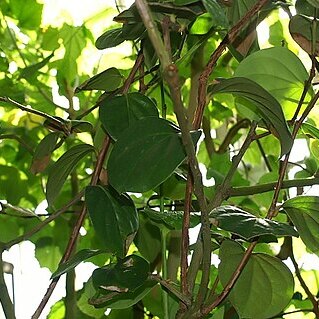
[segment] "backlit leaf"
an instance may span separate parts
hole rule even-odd
[[[64,184],[68,176],[73,170],[77,164],[81,161],[82,158],[88,154],[93,152],[95,150],[93,146],[86,144],[81,144],[73,147],[63,154],[51,168],[48,177],[46,188],[46,196],[49,204],[52,204],[58,195]]]
[[[120,135],[131,125],[138,120],[148,117],[158,117],[158,111],[155,105],[151,99],[144,95],[140,93],[134,92],[112,98],[101,102],[99,112],[101,121],[104,128],[113,139],[117,140]]]
[[[267,319],[274,316],[284,309],[292,298],[294,287],[294,279],[288,267],[278,258],[262,253],[253,253],[248,262],[230,293],[229,298],[232,304],[241,318]],[[244,250],[237,242],[226,240],[221,244],[220,251],[219,277],[224,288],[231,276],[236,269],[244,254]]]
[[[319,225],[319,197],[313,196],[300,196],[288,200],[283,204],[282,209],[286,212],[296,228],[302,240],[305,244],[309,250],[319,255],[319,231],[318,233]]]
[[[218,84],[209,87],[209,92],[213,94],[220,93],[231,93],[245,99],[249,102],[247,105],[259,118],[264,120],[271,130],[280,141],[281,147],[281,155],[285,154],[290,151],[293,141],[284,116],[281,106],[275,98],[271,94],[258,84],[255,82],[246,78],[240,77],[236,77],[224,80],[223,80]]]
[[[134,192],[145,192],[155,188],[161,183],[167,179],[182,162],[187,157],[181,140],[179,129],[167,120],[154,117],[148,117],[135,122],[123,133],[115,144],[108,162],[109,183],[119,192],[131,191]],[[196,143],[200,135],[200,132],[193,132],[194,143]]]
[[[97,235],[107,251],[121,257],[125,256],[128,247],[132,240],[131,236],[135,234],[138,228],[138,217],[136,209],[132,200],[125,194],[119,195],[117,192],[110,188],[104,188],[101,186],[87,186],[85,193],[85,199],[90,217]]]
[[[283,236],[293,236],[298,237],[298,233],[294,229],[293,227],[287,224],[281,223],[274,221],[256,217],[256,216],[236,207],[226,205],[228,206],[222,206],[215,209],[209,215],[211,223],[216,226],[224,230],[230,231],[230,232],[240,236],[247,240],[249,240],[257,236],[266,235],[272,235],[280,237]]]

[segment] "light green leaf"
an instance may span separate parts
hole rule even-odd
[[[69,174],[73,171],[74,167],[78,164],[83,157],[88,154],[93,152],[95,150],[93,146],[86,144],[81,144],[73,147],[63,154],[51,168],[48,177],[46,188],[46,196],[49,204],[52,204],[58,195]]]
[[[113,139],[117,140],[124,131],[138,120],[149,117],[158,117],[158,111],[155,104],[151,99],[144,95],[140,93],[134,92],[108,99],[101,102],[99,110],[100,119],[104,128]]]
[[[282,205],[282,209],[286,212],[289,217],[298,231],[301,238],[309,250],[319,255],[319,231],[318,233],[319,225],[319,197],[313,196],[300,196],[288,200]]]
[[[150,117],[139,120],[134,123],[127,129],[123,133],[115,144],[108,162],[109,183],[119,192],[131,191],[134,192],[145,192],[153,189],[168,178],[183,161],[186,156],[178,128],[167,120],[154,117]],[[194,142],[197,142],[201,132],[193,132]]]
[[[59,265],[58,269],[52,274],[51,279],[53,279],[62,275],[73,269],[82,262],[92,257],[106,252],[102,250],[82,249],[84,250],[79,251],[66,262]]]
[[[308,74],[304,66],[298,57],[291,51],[284,47],[274,47],[272,48],[264,49],[251,54],[240,63],[235,71],[234,76],[247,78],[257,83],[271,94],[280,104],[285,112],[286,117],[291,117],[293,114],[298,104],[303,91],[305,81],[308,79]],[[304,104],[310,101],[311,96],[313,93],[312,88],[307,95]]]
[[[85,90],[103,90],[108,92],[113,91],[119,87],[122,81],[122,76],[118,69],[112,67],[94,76],[86,81],[76,88],[75,92],[77,93],[77,92]]]
[[[242,237],[247,240],[249,240],[257,236],[266,235],[272,235],[280,237],[283,236],[293,236],[298,237],[298,233],[290,225],[257,217],[245,211],[234,206],[230,206],[222,206],[215,209],[209,214],[210,220],[212,224],[222,229],[230,232]]]
[[[249,102],[247,105],[259,118],[264,120],[273,134],[280,140],[281,148],[281,156],[289,152],[292,146],[293,141],[284,116],[281,106],[275,98],[267,91],[257,83],[247,78],[239,77],[236,77],[228,79],[222,81],[218,84],[209,87],[208,91],[212,94],[221,93],[231,93],[245,99]]]
[[[131,242],[138,228],[138,217],[136,209],[133,202],[129,196],[125,194],[119,195],[111,187],[105,188],[101,186],[87,186],[85,193],[85,199],[90,217],[97,235],[100,239],[107,251],[115,254],[120,257],[124,257]]]
[[[274,316],[284,309],[291,299],[294,291],[294,279],[288,267],[277,258],[272,256],[261,253],[253,253],[235,285],[231,291],[229,298],[232,304],[241,318],[266,319]],[[219,277],[224,288],[231,276],[236,269],[244,254],[244,250],[237,242],[226,240],[221,244],[220,251]]]

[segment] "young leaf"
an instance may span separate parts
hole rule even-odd
[[[84,156],[94,151],[95,150],[93,146],[86,144],[81,144],[73,147],[63,154],[51,168],[48,177],[46,188],[46,195],[48,203],[52,204],[58,195],[62,187],[68,176],[73,170],[74,168]]]
[[[124,292],[133,291],[139,287],[147,280],[149,273],[150,269],[149,264],[145,259],[139,256],[135,255],[130,255],[120,260],[115,264],[110,263],[102,268],[97,269],[92,273],[93,284],[96,289],[106,293],[111,292]]]
[[[211,94],[222,93],[231,93],[237,96],[239,96],[249,101],[248,107],[262,119],[266,122],[270,129],[280,141],[281,147],[281,156],[289,152],[291,148],[293,141],[280,105],[276,99],[268,92],[265,89],[255,82],[246,78],[238,77],[228,79],[224,80],[217,84],[209,87],[209,91]]]
[[[59,132],[52,132],[45,136],[37,146],[33,156],[32,161],[31,167],[30,169],[33,174],[36,174],[44,171],[50,161],[51,155],[55,148],[59,137],[62,134]]]
[[[318,233],[319,225],[319,197],[315,196],[300,196],[288,200],[282,205],[282,209],[286,212],[289,217],[298,231],[301,238],[309,250],[319,255],[319,231]]]
[[[145,192],[153,189],[168,178],[183,161],[186,156],[178,128],[166,120],[154,117],[150,117],[139,120],[134,123],[127,129],[123,133],[115,144],[108,162],[109,183],[120,193],[127,191],[138,192]],[[196,143],[201,133],[197,131],[193,133],[194,142]]]
[[[79,251],[66,262],[59,265],[58,269],[51,275],[51,279],[53,279],[62,275],[73,269],[82,262],[92,257],[106,252],[102,250],[82,249],[84,250]]]
[[[134,92],[112,98],[101,102],[99,110],[100,119],[104,128],[113,139],[117,140],[122,133],[131,125],[138,120],[148,117],[158,117],[158,111],[155,104],[151,99],[144,95],[138,92]]]
[[[85,199],[90,217],[91,219],[96,233],[105,247],[106,251],[113,253],[120,257],[124,257],[128,247],[132,240],[131,236],[135,234],[138,228],[138,217],[136,209],[132,200],[125,194],[119,195],[111,187],[105,188],[101,186],[87,186],[85,193]]]
[[[257,217],[247,212],[236,207],[226,205],[228,206],[222,206],[215,209],[209,215],[211,223],[216,226],[222,229],[230,232],[242,237],[247,240],[249,240],[257,236],[266,235],[272,235],[280,237],[283,236],[293,236],[298,237],[298,233],[290,225]]]
[[[263,319],[273,317],[286,307],[292,297],[294,290],[294,279],[288,267],[277,258],[272,256],[261,253],[253,253],[235,285],[231,291],[229,297],[232,304],[241,318],[246,318]],[[237,242],[226,240],[221,244],[220,251],[219,277],[223,286],[225,286],[236,269],[244,254],[244,250]]]
[[[83,83],[78,87],[77,87],[75,91],[76,93],[85,90],[100,90],[109,91],[107,92],[113,91],[119,87],[121,83],[122,79],[122,76],[118,69],[112,67],[94,76]]]

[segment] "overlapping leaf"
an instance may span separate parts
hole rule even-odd
[[[309,250],[319,255],[319,231],[318,233],[319,225],[319,197],[315,196],[300,196],[288,200],[283,204],[282,209],[286,212],[298,231],[301,238]]]
[[[294,236],[298,237],[298,234],[293,227],[287,224],[281,223],[275,221],[259,218],[243,210],[236,207],[226,205],[228,206],[222,206],[215,209],[211,212],[209,216],[212,224],[222,229],[238,235],[247,240],[249,240],[257,236],[268,235],[272,235],[280,237],[283,236]]]
[[[120,257],[124,257],[128,247],[132,240],[131,236],[134,236],[138,228],[138,217],[136,209],[132,200],[125,194],[119,195],[110,187],[106,188],[99,186],[87,186],[85,194],[85,199],[90,217],[97,235],[107,251],[115,254]]]
[[[229,297],[232,304],[241,318],[267,319],[274,316],[284,309],[292,298],[294,287],[294,279],[288,267],[276,257],[260,253],[253,253],[235,285],[230,293]],[[237,242],[226,240],[221,244],[220,252],[219,277],[223,286],[225,286],[240,262],[244,254],[244,250]]]
[[[254,113],[258,115],[261,120],[262,118],[275,134],[277,138],[279,138],[281,146],[281,155],[285,154],[290,151],[293,141],[280,105],[276,99],[268,92],[265,89],[255,82],[246,78],[240,77],[236,77],[224,80],[217,84],[209,87],[209,92],[213,94],[220,93],[230,93],[243,98],[250,102],[248,105]]]
[[[186,157],[186,155],[178,128],[166,120],[154,117],[150,117],[136,121],[127,129],[123,133],[115,144],[109,159],[108,163],[109,183],[119,192],[131,191],[134,192],[145,192],[153,189],[168,178],[183,161]],[[200,136],[199,131],[192,134],[195,144]]]

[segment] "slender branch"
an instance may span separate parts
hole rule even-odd
[[[232,43],[236,38],[241,31],[251,18],[255,16],[258,12],[269,0],[259,0],[251,9],[247,11],[245,15],[231,28],[220,44],[213,53],[210,58],[204,70],[201,75],[199,80],[198,107],[197,107],[193,124],[194,127],[199,127],[202,120],[204,109],[206,105],[206,92],[208,80],[209,77],[212,72],[215,65],[228,45]]]
[[[0,300],[6,319],[15,319],[14,307],[8,292],[4,277],[3,264],[2,256],[4,249],[3,245],[0,250]]]

